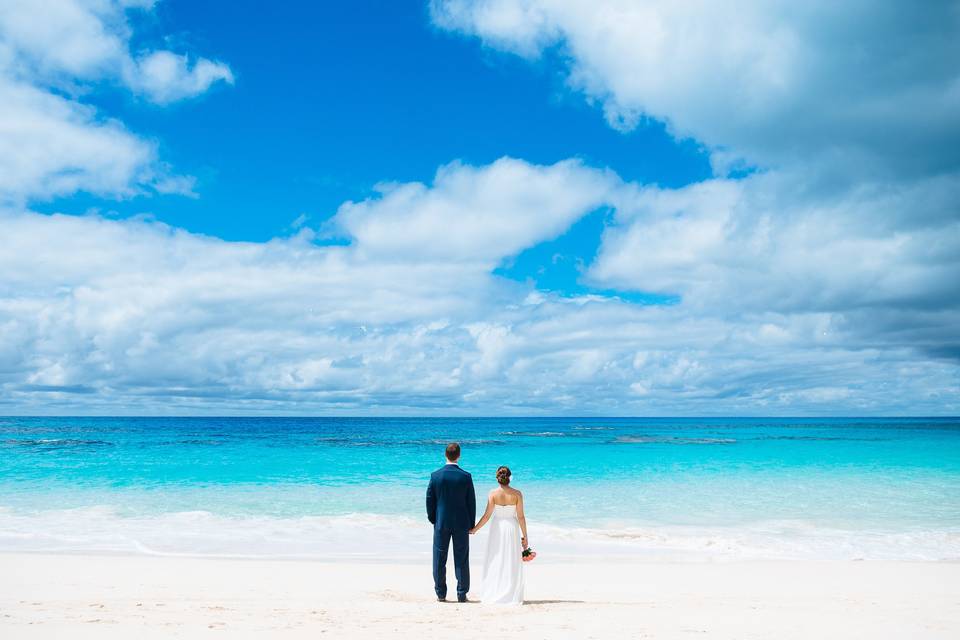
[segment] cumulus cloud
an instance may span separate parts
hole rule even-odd
[[[665,121],[678,137],[692,137],[713,149],[719,167],[740,159],[767,167],[801,161],[830,162],[835,169],[879,171],[892,165],[899,171],[934,171],[954,165],[960,140],[960,70],[955,62],[960,58],[960,13],[952,0],[926,2],[921,11],[914,2],[877,3],[860,0],[840,3],[818,0],[803,3],[763,0],[739,1],[735,7],[719,2],[674,2],[670,0],[431,0],[432,20],[443,28],[480,38],[488,45],[534,58],[550,47],[559,47],[566,62],[568,85],[601,104],[611,125],[631,129],[643,116]]]
[[[154,103],[165,104],[202,94],[215,82],[222,81],[232,84],[234,79],[230,68],[225,64],[201,58],[191,65],[186,55],[177,55],[169,51],[156,51],[139,58],[131,68],[136,70],[131,75],[129,82],[132,86],[144,92]]]
[[[866,334],[840,313],[756,308],[725,315],[691,304],[640,306],[601,296],[565,297],[542,293],[490,273],[499,255],[558,233],[598,206],[646,206],[644,188],[572,161],[544,167],[508,158],[484,167],[443,166],[433,184],[400,184],[365,203],[348,203],[341,212],[361,206],[367,223],[391,193],[410,191],[415,197],[385,207],[384,221],[394,234],[404,235],[404,222],[444,215],[441,227],[471,259],[459,260],[430,255],[429,243],[439,239],[410,224],[410,236],[382,246],[380,233],[357,233],[349,245],[317,245],[310,229],[265,243],[230,242],[194,234],[145,219],[118,220],[9,211],[0,217],[8,242],[0,246],[0,396],[7,405],[26,412],[232,413],[236,412],[463,413],[746,414],[860,412],[956,412],[957,366],[922,353],[919,335],[894,343]],[[523,202],[536,203],[543,219],[516,242],[514,224],[525,230],[532,223],[494,216],[486,190],[494,176],[508,184],[520,178],[533,180]],[[570,183],[596,187],[593,196],[559,208],[536,181],[558,175]],[[508,250],[488,251],[492,235],[475,230],[480,215],[490,215],[495,238],[514,243]],[[447,202],[452,184],[457,186],[457,208],[452,216],[439,213],[437,202]],[[414,250],[423,241],[426,257]]]
[[[617,212],[613,223],[605,231],[600,253],[590,269],[590,277],[608,286],[681,294],[686,304],[708,308],[843,311],[860,308],[890,307],[904,310],[956,305],[960,266],[952,257],[960,254],[960,220],[955,211],[960,198],[960,180],[953,174],[894,184],[867,183],[839,197],[808,191],[796,175],[782,172],[756,174],[741,180],[715,179],[678,189],[638,188]]]
[[[529,58],[554,48],[566,62],[571,86],[599,104],[616,127],[635,126],[643,116],[664,119],[678,136],[694,136],[710,148],[718,171],[714,179],[674,190],[639,184],[572,159],[541,166],[508,157],[482,167],[448,163],[430,183],[383,184],[371,199],[344,203],[330,222],[316,231],[299,220],[289,236],[262,243],[231,242],[191,233],[150,220],[34,214],[18,200],[85,189],[121,195],[141,189],[192,192],[191,180],[164,172],[151,144],[81,103],[93,83],[113,82],[158,103],[191,96],[231,77],[229,67],[188,54],[131,50],[126,2],[91,1],[54,3],[50,22],[23,20],[25,3],[7,2],[0,11],[0,71],[9,126],[0,130],[0,191],[11,204],[0,210],[0,409],[24,413],[546,413],[657,414],[956,413],[960,408],[957,326],[957,170],[954,120],[944,113],[955,98],[955,57],[933,58],[952,51],[950,14],[937,3],[922,18],[882,7],[859,17],[861,6],[744,4],[742,14],[721,15],[709,4],[546,1],[434,2],[434,21]],[[678,293],[677,304],[637,305],[612,296],[563,297],[494,275],[495,267],[531,246],[557,237],[598,207],[612,211],[596,257],[587,261],[584,279],[599,288]],[[739,161],[757,169],[742,179],[726,171]],[[911,108],[930,114],[915,131],[908,126]],[[327,233],[347,237],[348,244],[319,243]]]
[[[154,144],[134,136],[120,122],[99,118],[91,107],[24,83],[11,82],[0,75],[0,201],[18,201],[31,196],[47,197],[72,193],[82,189],[97,193],[129,195],[140,185],[149,184],[156,176],[158,169]]]
[[[479,39],[487,46],[533,59],[553,50],[565,66],[568,86],[600,105],[612,127],[633,128],[645,118],[661,119],[678,138],[692,137],[710,150],[717,177],[676,190],[640,185],[619,200],[613,224],[604,231],[601,249],[585,275],[594,286],[681,295],[684,307],[722,318],[741,313],[825,314],[876,348],[916,346],[939,358],[960,353],[958,333],[960,224],[960,17],[955,2],[932,2],[919,11],[914,3],[744,2],[732,8],[722,3],[608,0],[432,0],[431,19],[442,28]]]
[[[160,105],[201,94],[217,81],[234,81],[228,66],[201,57],[189,62],[187,55],[161,50],[130,53],[132,32],[126,12],[150,10],[154,2],[129,0],[12,0],[0,4],[0,202],[23,202],[32,198],[49,198],[83,190],[103,195],[126,196],[144,191],[192,194],[192,178],[172,174],[157,157],[156,146],[82,102],[84,95],[102,85],[118,85]]]
[[[538,166],[510,158],[503,158],[486,167],[476,168],[456,163],[440,168],[431,187],[418,183],[380,186],[380,198],[341,205],[332,225],[355,238],[363,251],[382,256],[396,256],[411,260],[476,261],[491,269],[504,258],[515,254],[525,248],[560,235],[571,223],[609,199],[608,194],[620,180],[610,172],[588,168],[578,161],[568,160],[549,166]]]
[[[154,223],[26,214],[3,220],[22,248],[3,252],[3,274],[34,274],[4,278],[0,314],[4,318],[1,349],[3,401],[26,411],[207,412],[265,411],[458,412],[529,412],[584,411],[623,413],[803,412],[835,409],[825,396],[804,395],[813,379],[817,389],[837,388],[852,397],[852,406],[867,411],[897,411],[905,400],[885,393],[891,376],[909,374],[902,389],[911,408],[939,411],[949,409],[948,368],[905,351],[861,351],[838,333],[823,334],[827,319],[766,316],[733,323],[698,318],[674,309],[632,306],[609,300],[570,301],[548,296],[525,300],[508,285],[460,268],[442,274],[438,265],[419,271],[357,261],[349,247],[318,247],[294,238],[258,246],[224,242],[168,229]]]
[[[0,36],[6,58],[14,58],[7,72],[55,83],[104,80],[124,83],[129,89],[142,94],[152,101],[163,104],[201,94],[217,81],[233,83],[233,75],[228,65],[201,57],[190,63],[186,54],[179,54],[166,50],[149,50],[132,54],[130,41],[133,34],[126,13],[132,10],[151,10],[154,0],[9,0],[0,7]]]
[[[5,54],[17,58],[16,68],[9,71],[42,75],[47,79],[80,77],[85,79],[103,77],[118,73],[128,52],[126,42],[131,34],[122,13],[130,4],[106,0],[7,0],[0,8],[0,36]]]

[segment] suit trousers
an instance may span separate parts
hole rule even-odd
[[[465,597],[470,588],[469,551],[469,534],[467,529],[450,529],[436,526],[434,530],[433,549],[433,572],[436,594],[438,598],[446,598],[447,591],[446,578],[446,566],[449,546],[452,538],[453,545],[454,565],[457,582],[457,591],[458,597]]]

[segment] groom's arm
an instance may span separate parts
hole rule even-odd
[[[436,516],[437,502],[433,484],[433,479],[432,476],[428,485],[426,495],[426,507],[428,520],[432,524],[436,524]]]
[[[467,494],[467,505],[468,513],[470,516],[472,524],[471,528],[476,527],[476,498],[472,475],[469,479],[469,484]]]

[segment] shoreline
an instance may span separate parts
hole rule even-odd
[[[173,552],[140,552],[117,550],[22,550],[0,549],[0,558],[21,556],[135,559],[162,559],[200,561],[225,561],[267,563],[306,563],[322,565],[344,565],[357,564],[395,566],[430,566],[431,551],[422,552],[422,557],[405,556],[400,558],[392,558],[385,555],[353,556],[346,554],[332,554],[325,556],[214,554],[197,554]],[[715,566],[781,564],[785,565],[816,564],[834,565],[857,564],[960,565],[960,558],[925,559],[907,558],[844,558],[756,557],[736,558],[679,556],[675,557],[647,556],[635,554],[577,556],[566,555],[545,558],[538,556],[537,565],[627,565],[678,566],[691,565]],[[484,552],[482,547],[471,545],[471,562],[479,564]]]
[[[106,553],[170,557],[202,557],[384,562],[396,563],[428,561],[432,530],[425,518],[357,512],[344,515],[318,516],[222,515],[200,510],[127,516],[115,507],[105,506],[32,511],[0,507],[0,552],[101,554]],[[847,530],[819,526],[813,522],[773,520],[729,526],[670,525],[617,523],[615,528],[562,527],[529,518],[533,545],[546,559],[570,562],[590,561],[601,562],[713,562],[802,560],[900,560],[921,561],[960,560],[960,527],[891,530]],[[483,554],[487,542],[483,532],[471,540],[471,550]]]
[[[430,632],[531,638],[604,637],[687,638],[692,633],[705,633],[712,638],[953,638],[960,627],[960,563],[949,561],[824,561],[636,562],[625,566],[587,561],[581,563],[537,561],[526,567],[526,606],[507,608],[437,603],[433,597],[429,563],[327,562],[312,560],[193,558],[135,555],[0,553],[0,636],[12,638],[124,638],[135,632],[142,637],[203,637],[216,630],[228,631],[231,637],[314,637],[323,633],[352,638],[422,638],[428,627]],[[474,592],[479,585],[480,558],[473,556]],[[450,565],[448,583],[455,584]]]

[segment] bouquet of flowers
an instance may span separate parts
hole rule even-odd
[[[526,547],[522,552],[522,562],[528,562],[532,561],[536,558],[537,554],[532,548]]]

